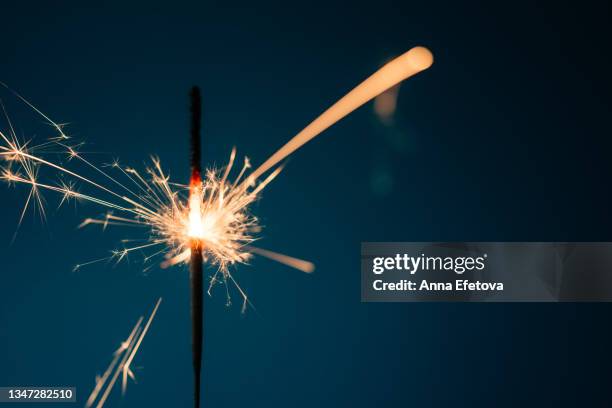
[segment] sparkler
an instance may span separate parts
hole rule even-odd
[[[194,372],[194,402],[196,408],[200,406],[201,366],[203,334],[203,275],[202,267],[203,260],[201,242],[197,239],[198,233],[202,228],[200,214],[202,181],[201,176],[201,144],[200,139],[201,117],[201,98],[199,88],[193,87],[191,93],[191,173],[189,203],[190,233],[193,237],[191,248],[189,271],[190,277],[191,301],[192,333],[192,360]]]
[[[19,98],[53,125],[58,134],[40,145],[20,141],[9,122],[8,134],[0,132],[0,156],[7,164],[0,168],[0,177],[10,184],[30,185],[30,190],[19,222],[33,202],[44,215],[40,193],[43,189],[61,194],[61,203],[73,199],[91,202],[107,209],[107,213],[99,217],[85,219],[80,227],[96,224],[105,228],[109,226],[141,227],[149,231],[145,238],[123,240],[124,249],[112,251],[110,256],[76,265],[75,270],[93,263],[111,260],[119,262],[135,251],[154,251],[145,255],[145,262],[163,255],[162,268],[184,263],[190,263],[193,357],[196,385],[195,398],[197,407],[199,402],[202,326],[202,266],[204,262],[217,267],[208,286],[208,294],[216,283],[225,283],[228,305],[231,301],[227,284],[232,283],[243,298],[242,311],[251,302],[230,272],[231,265],[247,263],[255,253],[305,272],[311,272],[315,269],[312,263],[252,246],[260,229],[258,221],[249,211],[249,207],[259,196],[261,192],[281,171],[280,162],[309,141],[359,107],[400,82],[430,67],[434,60],[431,52],[423,47],[415,47],[385,65],[339,100],[292,138],[254,171],[248,175],[251,164],[245,157],[242,169],[232,182],[229,178],[236,158],[236,149],[232,150],[228,164],[224,168],[207,170],[203,176],[200,170],[200,99],[198,90],[192,91],[191,180],[189,186],[173,183],[163,170],[159,159],[152,157],[152,167],[146,169],[146,177],[134,168],[124,166],[115,161],[108,166],[119,175],[113,175],[89,161],[63,131],[63,126],[54,122],[17,93]],[[53,170],[65,179],[46,181],[41,169]],[[81,170],[69,168],[51,157],[59,153],[60,156],[79,166]],[[97,177],[84,175],[85,170]],[[261,177],[270,170],[269,176]],[[82,193],[79,188],[89,189]]]

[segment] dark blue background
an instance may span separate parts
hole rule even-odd
[[[605,406],[609,398],[609,304],[362,304],[359,300],[359,250],[361,241],[496,240],[612,240],[611,198],[609,194],[610,150],[609,8],[594,2],[391,2],[382,0],[370,2],[298,2],[270,4],[250,2],[228,6],[225,2],[88,4],[3,2],[0,9],[0,78],[58,122],[71,122],[69,133],[87,139],[90,149],[135,165],[157,153],[176,181],[187,180],[187,89],[198,83],[205,93],[204,156],[209,163],[224,163],[233,145],[258,164],[319,113],[390,58],[418,44],[429,46],[437,59],[432,69],[402,85],[394,128],[382,126],[368,104],[297,152],[254,210],[266,226],[261,246],[315,261],[318,270],[311,277],[259,258],[234,273],[259,310],[241,317],[238,303],[227,310],[222,290],[207,300],[205,324],[204,407],[383,406],[394,407]],[[185,269],[154,270],[144,276],[137,262],[114,267],[99,265],[72,274],[73,264],[105,255],[122,233],[75,229],[81,218],[101,212],[91,204],[54,210],[57,200],[48,195],[50,215],[45,225],[29,214],[14,244],[9,244],[27,191],[1,188],[0,385],[76,385],[81,403],[139,315],[149,312],[158,296],[165,299],[135,361],[138,384],[131,384],[123,401],[116,390],[107,406],[190,406],[192,395],[188,282]],[[5,92],[1,93],[23,134],[29,137],[35,118]]]

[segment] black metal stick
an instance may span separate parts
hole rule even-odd
[[[202,357],[203,327],[203,272],[202,267],[203,262],[201,245],[195,240],[191,246],[190,268],[189,269],[191,296],[192,340],[192,359],[194,371],[194,404],[195,408],[200,408],[200,388]],[[191,161],[191,185],[201,182],[201,142],[200,138],[201,118],[201,95],[198,87],[193,87],[190,94],[191,104],[191,135],[190,139]]]

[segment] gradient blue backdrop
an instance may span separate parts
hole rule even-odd
[[[206,407],[372,407],[604,406],[609,399],[610,341],[608,304],[362,304],[359,300],[359,245],[361,241],[426,240],[611,240],[610,151],[609,9],[595,2],[416,2],[306,2],[226,4],[222,2],[23,3],[3,2],[0,9],[0,78],[57,121],[71,123],[68,132],[89,142],[87,150],[106,153],[94,156],[100,162],[114,156],[138,166],[151,154],[158,154],[175,180],[187,180],[187,90],[196,83],[204,92],[204,160],[223,164],[234,145],[258,164],[328,106],[390,58],[418,44],[429,46],[437,59],[432,69],[402,86],[395,126],[383,127],[368,104],[297,152],[254,209],[265,225],[261,246],[315,261],[318,270],[311,277],[259,258],[235,273],[258,309],[241,316],[239,304],[226,309],[222,289],[206,302],[203,390]],[[123,400],[114,392],[107,406],[140,407],[192,406],[188,281],[185,269],[142,271],[137,261],[114,267],[99,265],[72,274],[73,264],[105,255],[122,233],[75,229],[81,218],[101,211],[89,204],[55,210],[56,198],[49,196],[49,219],[45,225],[29,214],[14,244],[10,243],[26,190],[0,188],[0,385],[72,385],[78,388],[80,404],[139,315],[149,312],[158,296],[165,299],[135,361],[138,384],[131,384]],[[5,91],[1,93],[20,132],[27,136],[41,123]]]

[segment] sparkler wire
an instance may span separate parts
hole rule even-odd
[[[194,372],[194,407],[199,408],[200,404],[201,370],[202,360],[203,326],[203,263],[202,244],[200,240],[193,239],[191,243],[191,251],[189,265],[189,272],[191,296],[192,342],[192,360]],[[201,172],[201,142],[200,138],[201,120],[201,95],[198,87],[193,87],[190,94],[191,100],[191,160],[190,205],[201,199],[199,191],[202,187]],[[195,207],[189,210],[195,212]],[[198,217],[200,216],[198,203]]]

